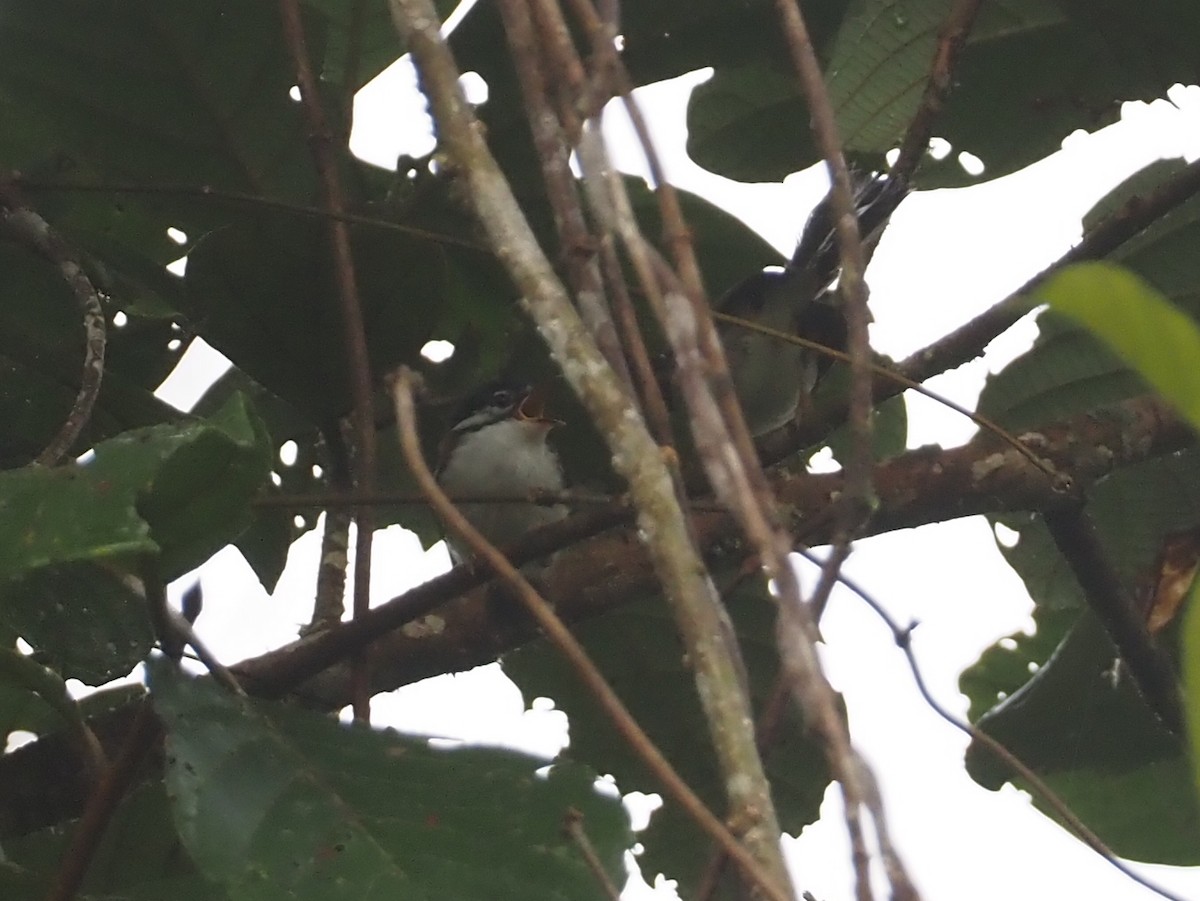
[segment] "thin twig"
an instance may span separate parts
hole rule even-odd
[[[805,23],[796,0],[777,0],[776,4],[789,50],[808,104],[813,134],[827,166],[831,183],[830,199],[841,264],[839,288],[847,329],[847,341],[850,359],[849,426],[851,438],[851,451],[845,466],[847,479],[845,515],[841,520],[847,539],[856,521],[867,515],[872,505],[870,481],[872,385],[868,366],[870,362],[868,293],[865,277],[866,263],[855,209],[854,190],[845,161],[835,115]]]
[[[158,723],[153,713],[151,702],[147,699],[142,701],[127,737],[119,755],[89,796],[84,812],[75,826],[70,843],[64,854],[53,885],[46,896],[46,901],[71,901],[79,890],[98,846],[117,806],[131,785],[139,765],[159,735]]]
[[[526,0],[502,0],[498,3],[510,52],[521,85],[527,117],[539,159],[568,275],[582,318],[608,363],[632,392],[632,381],[613,321],[605,302],[602,277],[595,250],[596,241],[588,231],[578,193],[576,181],[570,170],[570,151],[563,128],[552,108],[547,93],[547,83],[554,75],[544,64],[541,46],[535,37],[533,23]]]
[[[251,193],[231,191],[210,186],[168,182],[151,184],[133,183],[83,182],[50,179],[18,174],[13,179],[13,183],[32,193],[41,191],[66,193],[83,192],[162,196],[195,197],[277,211],[324,221],[332,220],[395,232],[441,245],[456,246],[490,255],[489,249],[473,240],[374,217],[345,211],[335,213],[323,208],[270,198]]]
[[[567,661],[630,748],[653,773],[664,789],[706,834],[718,841],[759,888],[769,897],[783,901],[787,896],[758,862],[684,782],[638,724],[554,610],[513,564],[478,532],[444,494],[424,461],[416,428],[415,406],[412,394],[413,374],[403,367],[391,385],[403,454],[410,471],[439,517],[517,596],[540,629]]]
[[[808,31],[796,0],[777,0],[776,4],[791,57],[808,104],[813,133],[828,168],[831,182],[830,198],[841,263],[839,287],[846,325],[850,364],[849,416],[850,452],[844,465],[845,491],[839,502],[831,569],[823,571],[815,593],[819,597],[828,592],[848,551],[851,536],[874,507],[871,458],[872,388],[868,326],[870,318],[865,272],[866,265],[854,202],[854,196],[834,113]],[[814,621],[812,608],[784,597],[777,628],[783,671],[789,675],[796,700],[806,714],[820,724],[830,765],[842,788],[844,814],[851,845],[858,901],[869,901],[873,896],[870,881],[869,860],[859,814],[866,804],[867,765],[852,747],[843,715],[832,701],[832,691],[821,672],[814,645]]]
[[[1031,310],[1031,296],[1050,276],[1073,263],[1104,258],[1147,227],[1200,192],[1200,158],[1186,165],[1177,173],[1147,193],[1134,195],[1087,232],[1078,244],[1016,291],[967,323],[911,355],[897,367],[902,374],[919,383],[969,361],[982,354],[989,343]],[[889,391],[886,387],[881,391],[884,397],[898,393],[894,386]]]
[[[620,890],[609,877],[583,825],[583,814],[577,808],[570,808],[564,818],[563,829],[579,850],[590,870],[608,901],[619,901]]]
[[[345,335],[347,364],[350,370],[353,405],[354,440],[352,444],[352,473],[355,490],[370,494],[375,489],[376,437],[372,414],[370,362],[348,228],[344,221],[331,217],[329,225],[341,314]],[[310,64],[298,0],[279,0],[285,38],[296,72],[303,110],[308,124],[310,147],[320,179],[323,205],[334,216],[344,213],[347,206],[341,183],[334,141],[327,122],[316,79]],[[370,608],[370,578],[374,515],[370,508],[360,508],[355,512],[356,530],[354,577],[353,617],[363,616]],[[368,722],[370,718],[369,673],[365,654],[355,662],[353,710],[356,722]]]
[[[63,460],[82,433],[90,418],[99,394],[105,365],[106,339],[106,322],[99,292],[88,276],[79,257],[44,218],[24,204],[10,181],[0,181],[0,232],[30,249],[56,266],[80,307],[84,330],[84,354],[79,390],[59,430],[36,458],[37,463],[47,466],[57,465]]]
[[[904,654],[918,691],[927,705],[943,720],[969,737],[973,741],[982,744],[1009,768],[1045,806],[1049,807],[1069,831],[1119,871],[1136,883],[1170,901],[1186,901],[1183,897],[1159,886],[1134,871],[1114,854],[1106,845],[1039,776],[999,741],[973,724],[963,721],[952,713],[934,697],[923,677],[911,640],[917,622],[903,628],[893,619],[880,602],[852,579],[840,575],[839,581],[862,600],[884,623],[891,633],[896,644]],[[804,557],[813,562],[819,562],[805,552]]]
[[[910,180],[927,150],[937,118],[943,109],[954,83],[954,72],[962,49],[966,42],[983,0],[957,0],[939,29],[937,43],[929,77],[918,108],[910,121],[890,175],[906,183]]]

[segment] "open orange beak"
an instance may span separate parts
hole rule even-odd
[[[516,414],[520,420],[539,422],[551,427],[563,424],[560,420],[547,416],[545,408],[546,392],[543,385],[533,387],[517,409]]]

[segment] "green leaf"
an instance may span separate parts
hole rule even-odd
[[[517,898],[599,898],[603,895],[578,851],[562,833],[563,819],[571,808],[580,811],[590,839],[611,878],[621,883],[623,852],[631,838],[626,815],[617,799],[597,794],[592,773],[570,762],[553,764],[547,777],[536,775],[545,761],[497,749],[434,750],[426,741],[344,726],[312,713],[235,698],[206,680],[189,680],[162,659],[148,667],[156,708],[167,729],[167,782],[180,837],[201,870],[236,899]]]
[[[1175,865],[1194,865],[1200,862],[1200,804],[1194,791],[1184,741],[1164,728],[1150,711],[1127,674],[1119,671],[1116,650],[1099,622],[1089,613],[1082,613],[1044,666],[1030,660],[1036,676],[977,720],[978,727],[995,737],[1042,778],[1118,856]],[[1012,774],[981,745],[974,742],[967,751],[967,769],[984,786],[997,789]]]
[[[321,222],[265,214],[207,235],[190,255],[187,276],[188,306],[201,335],[251,377],[314,423],[326,424],[349,410],[349,372],[327,227]],[[415,363],[425,342],[438,334],[443,321],[465,315],[452,305],[463,300],[460,278],[467,277],[473,289],[466,303],[512,309],[512,295],[490,255],[445,245],[437,236],[415,236],[358,225],[351,229],[355,267],[373,371],[380,374],[400,362]]]
[[[170,804],[162,781],[153,781],[132,790],[115,811],[90,862],[81,892],[76,896],[83,901],[157,901],[225,901],[230,895],[200,875],[182,847],[171,816]],[[5,900],[44,898],[57,876],[75,830],[56,826],[23,836],[5,838],[4,847],[9,866],[19,869],[23,882],[15,882],[14,894],[3,893]],[[8,887],[0,870],[0,889]]]
[[[1037,297],[1055,310],[1081,322],[1108,344],[1195,427],[1200,427],[1200,371],[1195,364],[1200,358],[1200,333],[1194,321],[1146,282],[1127,270],[1105,261],[1074,265],[1058,273],[1038,289]]]
[[[77,396],[85,349],[85,338],[80,307],[56,266],[8,243],[0,246],[0,396],[0,469],[28,464],[56,434]],[[95,442],[129,428],[174,419],[178,413],[151,394],[177,360],[184,346],[169,321],[128,316],[122,327],[115,327],[110,309],[105,372],[96,406],[75,451],[80,452]]]
[[[982,6],[955,71],[953,88],[938,119],[935,133],[949,142],[955,152],[939,161],[927,157],[918,176],[922,187],[960,186],[978,181],[959,164],[956,152],[967,151],[984,161],[986,179],[1012,173],[1060,149],[1062,139],[1077,129],[1093,131],[1118,120],[1122,101],[1159,98],[1175,83],[1194,79],[1193,48],[1200,37],[1200,12],[1185,0],[1160,0],[1131,9],[1122,4],[1013,0]],[[886,151],[899,143],[915,110],[932,66],[937,33],[949,10],[945,0],[851,0],[832,43],[815,30],[813,39],[829,89],[847,155],[863,167],[884,170]],[[778,180],[821,159],[805,127],[809,117],[787,56],[765,52],[739,62],[714,52],[706,62],[717,69],[712,79],[696,90],[689,106],[689,154],[703,167],[742,181]]]
[[[691,788],[719,815],[725,804],[725,793],[687,659],[668,608],[659,597],[634,602],[574,627],[574,632],[643,729],[668,758]],[[527,699],[548,696],[570,717],[570,755],[614,776],[621,791],[661,792],[661,786],[622,739],[559,654],[542,640],[510,652],[502,661],[505,672],[518,684]],[[829,774],[821,749],[788,705],[777,739],[765,762],[782,828],[793,835],[817,818]],[[669,797],[640,838],[646,849],[639,864],[649,880],[658,871],[680,882],[682,896],[690,895],[712,851],[708,840]],[[762,711],[768,700],[779,668],[774,635],[774,605],[754,578],[726,598],[748,670],[749,686],[756,710]]]
[[[141,572],[135,559],[148,554],[158,557],[158,572],[169,580],[194,567],[238,535],[248,521],[248,502],[269,474],[269,449],[263,428],[239,396],[210,420],[150,427],[128,432],[96,446],[94,460],[50,469],[36,465],[0,473],[0,623],[25,638],[63,673],[95,684],[124,673],[147,652],[151,640],[143,593],[127,577]]]
[[[0,157],[25,171],[35,171],[51,160],[82,160],[110,180],[154,184],[182,183],[267,193],[303,201],[312,196],[315,179],[300,108],[287,94],[296,80],[274,6],[210,0],[169,7],[147,0],[99,0],[82,5],[21,0],[5,0],[2,7],[5,27],[0,35],[0,91],[6,98],[6,130],[0,138]],[[309,47],[318,54],[325,39],[319,18],[307,16]],[[167,221],[162,226],[177,225],[188,231],[193,224]]]

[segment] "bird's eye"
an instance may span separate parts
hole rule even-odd
[[[493,394],[492,401],[493,405],[500,407],[509,407],[515,400],[515,393],[507,389],[502,389],[497,391]]]

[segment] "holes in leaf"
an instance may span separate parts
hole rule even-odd
[[[928,150],[930,157],[936,160],[943,160],[949,155],[953,148],[950,142],[941,137],[932,137],[930,140]]]
[[[435,364],[441,363],[449,359],[453,354],[455,350],[455,346],[450,342],[442,339],[436,339],[426,342],[421,349],[420,353],[423,358]]]
[[[982,160],[978,157],[966,151],[963,151],[958,154],[957,160],[964,171],[968,174],[974,176],[979,176],[983,174],[986,168]]]
[[[469,103],[477,107],[483,105],[489,98],[489,88],[487,82],[476,72],[471,71],[463,74],[459,79],[459,83]]]
[[[37,740],[38,736],[36,733],[18,729],[9,733],[3,751],[4,755],[30,743]]]
[[[112,317],[112,324],[114,328],[123,328],[128,322],[128,316],[122,311],[116,311]]]
[[[270,479],[272,483],[275,487],[281,487],[282,483],[282,478],[278,472],[272,471],[270,474]]]
[[[178,245],[183,245],[188,241],[187,234],[182,230],[174,227],[168,227],[166,231],[168,238]]]
[[[994,523],[993,530],[997,543],[1002,547],[1009,549],[1016,547],[1019,543],[1021,537],[1019,532],[1001,523]]]
[[[283,465],[289,467],[295,465],[298,455],[298,444],[293,440],[288,440],[281,445],[278,451],[278,458]]]

